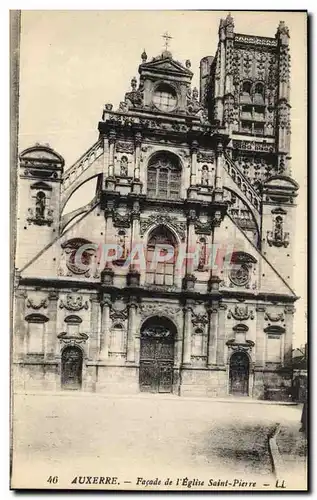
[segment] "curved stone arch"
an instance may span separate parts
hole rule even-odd
[[[81,352],[82,356],[82,361],[84,361],[86,354],[84,345],[78,343],[72,344],[73,343],[67,344],[62,344],[61,342],[60,351],[60,355],[62,358],[63,353],[66,349],[73,348],[77,349]]]
[[[147,243],[152,232],[159,228],[160,227],[164,227],[170,231],[174,237],[176,241],[176,246],[178,247],[182,243],[182,239],[180,235],[178,234],[177,229],[178,228],[174,228],[172,224],[167,221],[165,222],[157,222],[159,223],[154,222],[146,229],[143,235],[143,240]]]
[[[147,175],[148,173],[148,167],[150,166],[151,162],[155,156],[158,156],[162,154],[166,154],[176,158],[179,164],[181,174],[180,191],[181,198],[183,193],[185,182],[185,166],[184,161],[180,153],[170,147],[166,146],[163,148],[156,149],[150,153],[146,160],[144,170],[145,168],[145,174],[144,178],[145,182],[144,188],[146,193],[148,189]]]
[[[83,320],[78,315],[70,314],[72,315],[68,315],[64,318],[64,322],[67,324],[76,324],[80,325],[81,324]]]
[[[169,314],[164,311],[162,313],[158,310],[159,311],[151,311],[147,316],[142,318],[140,322],[140,335],[141,337],[143,327],[145,326],[146,322],[150,322],[152,319],[154,323],[157,318],[160,322],[161,321],[167,320],[167,322],[171,323],[172,327],[174,330],[173,336],[174,342],[178,337],[179,331],[177,325],[175,321]]]
[[[68,187],[65,191],[61,193],[61,198],[60,213],[62,214],[64,210],[67,203],[75,192],[83,185],[93,179],[101,175],[103,171],[103,165],[101,165],[101,170],[94,173],[90,172],[88,173],[92,175],[90,175],[86,177],[83,179],[80,177],[74,181],[75,182]]]
[[[164,148],[155,149],[155,150],[150,153],[146,160],[146,169],[153,158],[154,157],[158,155],[166,153],[172,156],[174,156],[178,159],[181,169],[185,168],[184,167],[184,163],[183,159],[181,155],[178,151],[173,149],[172,147],[164,146]]]
[[[45,323],[49,321],[49,318],[46,316],[42,314],[38,313],[30,313],[32,314],[28,314],[25,318],[25,322],[26,321],[30,323]]]
[[[230,365],[232,357],[233,356],[238,353],[242,352],[247,356],[249,363],[249,371],[251,372],[252,367],[253,363],[253,360],[250,352],[244,349],[239,351],[237,350],[233,350],[229,349],[227,362],[230,368]]]

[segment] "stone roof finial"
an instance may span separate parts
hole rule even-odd
[[[133,91],[135,91],[137,86],[137,80],[135,76],[131,79],[131,87]]]
[[[191,68],[191,63],[189,59],[187,59],[185,63],[186,68],[189,69]]]
[[[277,35],[287,35],[289,38],[289,29],[286,25],[284,21],[280,21],[277,30]]]
[[[147,59],[147,55],[145,51],[145,48],[143,52],[141,55],[141,57],[142,63],[146,63]]]

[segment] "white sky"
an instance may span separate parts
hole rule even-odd
[[[183,63],[190,58],[194,75],[193,84],[199,88],[199,62],[202,57],[215,54],[217,46],[219,19],[226,16],[228,12],[194,11],[22,11],[19,151],[37,142],[48,143],[65,158],[67,168],[79,158],[98,138],[97,126],[101,116],[104,103],[113,102],[115,109],[124,98],[125,92],[130,90],[130,79],[137,75],[141,52],[145,49],[149,59],[159,54],[163,47],[162,35],[166,30],[172,35],[171,48],[174,58]],[[274,37],[279,20],[284,20],[290,29],[291,38],[290,43],[292,62],[291,86],[292,122],[292,171],[301,188],[298,198],[297,227],[295,246],[296,269],[294,291],[303,298],[296,303],[295,346],[305,342],[306,328],[306,163],[306,19],[305,13],[281,12],[232,12],[235,23],[235,32]],[[82,190],[73,201],[72,207],[88,202],[91,192],[87,188],[85,194]]]

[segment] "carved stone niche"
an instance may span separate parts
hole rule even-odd
[[[246,335],[249,329],[247,325],[242,324],[238,324],[233,327],[233,331],[235,335],[235,337],[228,340],[226,344],[230,350],[234,351],[238,351],[251,352],[255,344],[252,340],[248,340],[246,339]]]
[[[66,323],[67,327],[67,332],[62,332],[56,336],[63,344],[70,345],[75,345],[84,343],[88,340],[88,335],[79,331],[80,324],[82,323],[82,319],[75,315],[70,315],[65,318],[64,322]]]

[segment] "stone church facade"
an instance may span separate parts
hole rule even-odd
[[[215,56],[205,56],[200,62],[200,89],[191,88],[191,62],[178,63],[167,49],[151,60],[143,51],[137,77],[132,79],[131,88],[117,110],[107,103],[98,126],[99,139],[72,167],[65,169],[63,158],[48,146],[36,145],[21,152],[19,159],[19,203],[12,367],[15,390],[79,390],[109,393],[137,393],[141,391],[215,397],[242,395],[260,399],[287,399],[290,390],[294,303],[297,298],[292,288],[295,204],[298,186],[291,173],[290,156],[290,104],[289,95],[290,61],[288,28],[281,22],[274,37],[261,37],[236,33],[231,15],[220,21],[218,45]],[[64,207],[77,189],[92,178],[97,178],[95,198],[88,204],[64,216]],[[115,244],[121,249],[116,256],[106,249]],[[166,259],[166,248],[172,249],[172,258]],[[179,264],[179,255],[187,257]]]

